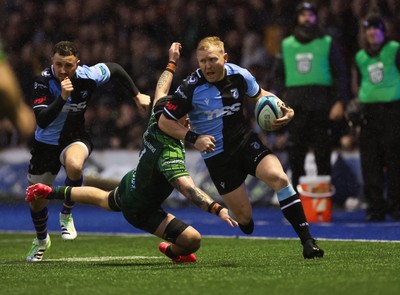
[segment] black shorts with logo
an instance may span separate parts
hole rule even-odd
[[[212,180],[218,191],[222,195],[226,194],[233,191],[241,185],[249,174],[255,176],[257,166],[264,157],[273,152],[264,145],[255,133],[252,133],[246,143],[234,153],[232,154],[226,151],[204,160]]]
[[[93,145],[88,135],[82,134],[80,137],[60,145],[53,145],[40,142],[36,140],[33,141],[31,149],[31,156],[28,172],[31,175],[41,175],[45,173],[50,173],[53,175],[57,175],[62,165],[60,161],[60,156],[65,147],[74,142],[79,141],[85,144],[89,151],[89,155],[93,149]]]

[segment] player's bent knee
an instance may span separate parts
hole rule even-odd
[[[190,229],[191,229],[189,233],[185,244],[185,248],[190,252],[193,253],[197,251],[200,247],[201,241],[201,236],[199,232],[192,227],[187,228]]]
[[[174,243],[176,243],[177,238],[190,226],[177,218],[173,218],[167,225],[163,235],[163,238],[168,241]]]

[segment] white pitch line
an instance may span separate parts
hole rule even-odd
[[[97,262],[106,261],[125,260],[146,259],[160,259],[165,257],[157,256],[105,256],[103,257],[75,257],[67,258],[49,259],[45,259],[44,261],[65,262]]]

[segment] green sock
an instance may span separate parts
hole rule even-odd
[[[72,187],[68,186],[57,186],[52,188],[52,191],[47,198],[48,199],[58,199],[62,200],[71,201],[71,193]]]

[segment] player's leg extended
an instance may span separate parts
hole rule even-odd
[[[181,221],[171,214],[167,214],[166,218],[163,220],[154,233],[157,236],[168,241],[169,243],[164,242],[160,243],[159,248],[160,251],[175,262],[179,263],[186,262],[196,262],[196,257],[193,253],[197,251],[200,247],[201,235],[197,230]]]
[[[78,203],[93,205],[100,207],[106,210],[111,210],[109,203],[109,192],[93,187],[86,186],[78,187],[61,186],[51,187],[40,183],[28,187],[26,197],[26,201],[31,201],[36,199],[36,201],[45,201],[55,199],[77,202]]]
[[[245,185],[243,182],[240,186],[231,192],[228,193],[221,196],[224,202],[229,209],[233,216],[239,224],[240,229],[246,234],[251,234],[254,229],[254,223],[252,217],[252,209],[251,204],[246,191]]]
[[[309,230],[309,225],[306,219],[301,201],[296,192],[293,188],[278,159],[275,155],[270,154],[263,158],[257,167],[256,176],[267,184],[276,191],[281,209],[286,219],[290,222],[301,241],[303,246],[303,254],[304,258],[323,257],[324,251],[316,246],[315,241],[312,237]]]

